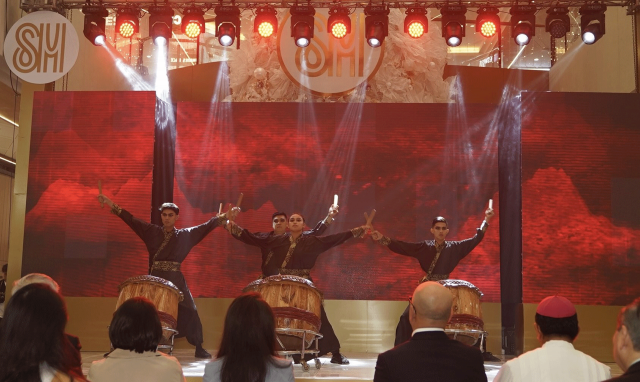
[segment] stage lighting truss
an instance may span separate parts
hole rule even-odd
[[[310,5],[294,5],[290,7],[291,19],[291,35],[294,39],[296,46],[303,48],[307,47],[314,35],[314,21],[315,9]]]
[[[511,28],[513,40],[520,46],[524,46],[528,44],[533,36],[535,36],[535,13],[537,9],[535,5],[515,5],[510,9],[511,19]]]
[[[428,19],[426,15],[426,8],[422,6],[414,6],[409,8],[405,11],[406,15],[404,22],[404,32],[408,34],[413,38],[419,38],[428,32]]]
[[[329,10],[329,15],[327,23],[327,31],[332,34],[336,38],[341,39],[351,32],[351,20],[349,14],[349,10],[339,5],[335,5],[337,6],[332,6]]]
[[[238,7],[234,5],[218,5],[215,9],[215,27],[216,33],[215,35],[221,45],[227,47],[233,45],[234,41],[237,41],[237,49],[240,49],[240,29],[241,25],[240,20],[240,11]]]
[[[478,9],[478,15],[475,27],[477,32],[478,32],[483,36],[488,38],[492,37],[498,33],[500,29],[500,23],[501,21],[498,15],[499,10],[495,7],[489,6],[484,6]]]
[[[388,16],[390,12],[388,7],[385,5],[371,5],[371,4],[364,8],[365,18],[365,36],[369,45],[374,48],[381,46],[385,38],[388,34]]]
[[[581,17],[581,33],[583,42],[589,45],[593,44],[599,40],[605,33],[605,17],[606,5],[598,3],[592,3],[590,4],[584,4],[579,10]]]
[[[174,12],[172,8],[168,6],[151,6],[148,10],[150,15],[149,20],[149,35],[152,39],[155,45],[167,45],[172,35],[172,29]]]
[[[106,41],[105,30],[106,22],[106,18],[109,14],[108,10],[103,5],[86,5],[81,8],[84,15],[84,24],[83,33],[85,36],[93,45],[98,46],[104,45]]]
[[[256,15],[254,23],[254,32],[259,34],[262,37],[267,38],[277,33],[278,29],[278,25],[277,12],[274,7],[270,5],[262,6],[256,8]]]
[[[441,9],[442,21],[442,37],[444,37],[448,46],[455,47],[460,45],[463,37],[465,36],[466,14],[467,8],[462,5],[446,5]]]
[[[117,10],[116,21],[116,31],[124,38],[131,38],[135,34],[139,32],[139,23],[140,13],[138,9],[134,8],[120,8]]]
[[[561,38],[565,37],[566,33],[570,31],[570,20],[568,15],[569,11],[568,7],[560,6],[555,6],[547,9],[547,15],[545,23],[545,31],[550,33],[553,38]]]
[[[181,33],[192,39],[198,38],[201,34],[205,32],[205,28],[204,11],[200,8],[194,6],[184,9],[182,18],[181,27]]]

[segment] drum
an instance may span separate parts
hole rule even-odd
[[[482,313],[480,300],[483,294],[475,285],[463,280],[448,279],[436,281],[449,289],[453,295],[453,311],[452,316],[445,329],[449,336],[459,341],[469,345],[474,345],[480,339],[484,337],[484,324],[482,318]]]
[[[116,306],[116,310],[121,306],[124,301],[134,297],[143,297],[149,299],[155,306],[158,312],[163,330],[163,340],[168,341],[174,332],[164,329],[167,328],[175,330],[177,328],[178,308],[178,303],[184,299],[183,293],[170,281],[157,277],[149,275],[143,275],[130,278],[118,286],[119,296]]]
[[[321,325],[320,317],[321,313],[321,306],[323,299],[322,294],[311,281],[298,276],[288,275],[274,275],[252,282],[244,288],[243,292],[258,292],[271,307],[276,319],[276,328],[279,332],[279,346],[283,351],[295,350],[299,351],[308,348],[316,336],[305,331],[310,331],[318,333]],[[290,334],[282,334],[283,331]]]

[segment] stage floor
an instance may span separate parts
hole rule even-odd
[[[349,365],[338,365],[330,363],[330,357],[320,357],[322,364],[321,369],[316,369],[312,361],[308,372],[304,372],[301,365],[294,365],[294,375],[297,382],[304,382],[321,380],[325,382],[340,381],[373,381],[377,354],[369,353],[344,353],[351,360]],[[192,349],[177,349],[173,355],[180,361],[185,376],[189,382],[201,382],[205,365],[210,361],[194,358]],[[104,352],[82,352],[83,371],[86,375],[92,362],[103,358]],[[486,362],[485,366],[488,382],[492,382],[506,358],[500,362]],[[608,363],[612,370],[612,376],[618,376],[622,374],[620,368],[614,363]]]

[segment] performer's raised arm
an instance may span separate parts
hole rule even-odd
[[[329,211],[327,215],[324,219],[317,223],[317,224],[312,230],[304,231],[305,236],[306,235],[319,236],[323,234],[331,223],[333,222],[334,218],[339,212],[339,206],[336,204],[332,204],[329,209]]]

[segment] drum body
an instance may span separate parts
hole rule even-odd
[[[482,312],[480,299],[484,295],[479,289],[472,284],[463,280],[447,279],[436,281],[449,289],[453,295],[453,313],[451,318],[445,329],[449,335],[453,338],[469,345],[475,344],[480,337],[480,334],[484,332],[484,324],[482,318]]]
[[[178,303],[184,299],[183,294],[174,284],[167,280],[155,276],[147,275],[143,275],[130,278],[119,285],[119,296],[116,307],[116,310],[127,300],[134,297],[144,297],[151,301],[155,306],[158,312],[163,330],[163,338],[165,341],[170,339],[172,332],[163,328],[169,328],[174,330],[177,328],[178,308]]]
[[[263,298],[272,308],[276,321],[276,328],[281,332],[278,336],[283,348],[278,350],[304,350],[309,347],[315,338],[315,335],[304,334],[304,330],[318,333],[320,328],[321,305],[323,299],[322,294],[311,281],[297,276],[287,275],[276,275],[252,282],[242,292],[254,291],[260,293]],[[282,334],[283,331],[290,334]],[[303,346],[303,335],[305,340]]]

